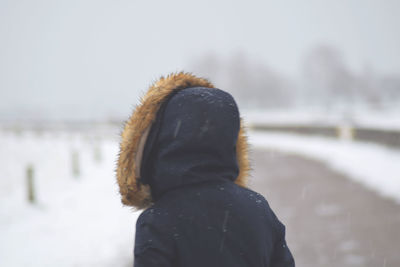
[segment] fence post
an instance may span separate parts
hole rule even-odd
[[[350,140],[350,141],[354,139],[355,132],[353,127],[349,125],[339,125],[337,129],[338,138],[342,140]]]
[[[32,165],[28,165],[26,169],[26,181],[27,185],[28,201],[33,204],[34,203],[36,202],[36,197],[34,185],[34,170]]]
[[[73,151],[72,154],[72,172],[74,177],[76,177],[76,178],[80,176],[80,168],[79,159],[79,155],[78,151]]]

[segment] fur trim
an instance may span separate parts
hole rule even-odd
[[[215,88],[207,79],[200,78],[188,73],[181,72],[171,74],[166,77],[162,77],[150,87],[131,116],[125,124],[123,131],[121,135],[120,150],[117,165],[117,179],[123,204],[134,207],[138,209],[143,209],[148,207],[152,204],[152,200],[149,186],[140,183],[139,180],[141,157],[149,130],[163,101],[174,91],[192,87],[200,87]],[[242,119],[237,144],[237,157],[240,171],[235,183],[243,187],[247,185],[249,169],[248,148],[247,140]]]

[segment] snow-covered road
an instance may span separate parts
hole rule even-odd
[[[249,136],[250,141],[253,146],[259,148],[275,149],[279,151],[287,152],[322,161],[326,163],[336,171],[387,197],[389,197],[400,203],[400,151],[375,144],[369,143],[354,142],[347,140],[342,140],[318,137],[306,136],[284,133],[251,132]]]

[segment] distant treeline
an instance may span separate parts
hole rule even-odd
[[[390,108],[400,104],[400,75],[377,75],[371,66],[366,66],[359,74],[349,69],[340,51],[330,46],[319,46],[310,50],[304,57],[301,67],[301,78],[296,80],[276,71],[264,62],[251,59],[244,53],[239,52],[227,58],[223,58],[211,53],[203,56],[191,63],[191,70],[215,82],[220,87],[231,92],[242,106],[246,108],[289,108],[307,106],[323,107],[329,109],[335,109],[340,108],[348,110],[357,106],[370,109]]]

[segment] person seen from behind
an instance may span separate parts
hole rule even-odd
[[[148,90],[125,125],[122,135],[117,166],[117,177],[123,204],[143,210],[137,221],[134,252],[134,267],[141,267],[240,267],[291,267],[295,265],[294,260],[285,240],[285,227],[278,219],[263,196],[247,188],[249,167],[248,146],[244,128],[236,102],[229,93],[216,88],[208,81],[188,73],[181,72],[172,74],[155,82]]]

